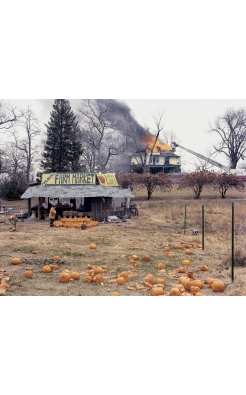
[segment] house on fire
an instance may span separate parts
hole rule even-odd
[[[152,153],[152,159],[150,153],[145,154],[145,150],[140,151],[140,150],[136,152],[130,156],[131,164],[131,171],[141,172],[143,168],[143,162],[146,155],[146,164],[150,164],[150,173],[155,174],[160,172],[169,173],[180,173],[181,169],[180,156],[175,154],[175,150],[168,146],[171,149],[158,149],[159,147]]]

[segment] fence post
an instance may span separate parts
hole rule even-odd
[[[184,223],[184,235],[186,231],[186,203],[185,206],[185,210]]]
[[[234,279],[234,203],[232,203],[232,246],[231,251],[232,249],[231,265],[231,279],[233,283]]]
[[[202,250],[204,250],[204,205],[202,205]]]

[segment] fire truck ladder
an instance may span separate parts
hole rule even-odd
[[[176,143],[177,142],[172,142],[172,147],[179,147],[196,156],[200,158],[201,159],[205,160],[209,163],[220,168],[221,169],[227,172],[228,172],[229,169],[225,166],[218,162],[210,158],[206,157],[203,155],[195,152]]]

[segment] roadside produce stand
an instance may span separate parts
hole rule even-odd
[[[21,197],[21,199],[27,199],[28,205],[28,215],[31,216],[31,199],[34,197],[38,198],[37,216],[37,220],[41,220],[41,206],[46,199],[48,202],[47,216],[50,204],[50,199],[57,199],[58,203],[56,208],[61,209],[62,217],[72,218],[81,217],[90,217],[97,221],[101,221],[110,215],[125,215],[130,212],[130,199],[134,197],[130,189],[120,187],[117,182],[115,175],[113,174],[79,173],[47,173],[42,175],[41,185],[32,186],[27,189]],[[78,207],[68,209],[65,203],[64,208],[60,202],[63,198],[75,201],[79,198],[84,198],[84,205]],[[115,206],[114,199],[120,200],[125,203],[118,207]]]

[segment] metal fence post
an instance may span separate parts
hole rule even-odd
[[[232,249],[231,266],[231,279],[233,283],[234,280],[234,203],[232,203]]]

